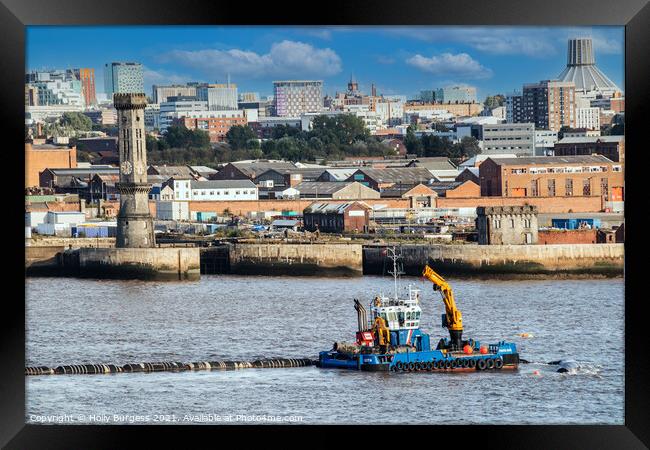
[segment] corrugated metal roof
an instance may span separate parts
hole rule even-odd
[[[353,203],[342,203],[338,204],[334,203],[313,203],[307,207],[304,211],[305,213],[322,214],[342,214]]]
[[[575,137],[566,137],[558,141],[558,144],[587,143],[606,142],[620,142],[624,141],[625,137],[617,135],[609,136],[597,136]]]
[[[420,183],[427,184],[433,177],[432,173],[427,169],[423,167],[401,167],[399,168],[385,168],[381,169],[367,168],[361,168],[356,172],[363,172],[367,177],[372,179],[379,183],[411,183],[416,184]]]
[[[293,187],[302,194],[319,194],[326,195],[333,194],[346,187],[353,183],[351,182],[312,182],[306,181]]]

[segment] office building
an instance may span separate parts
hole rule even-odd
[[[195,97],[197,94],[197,89],[195,85],[170,85],[166,86],[158,85],[152,85],[152,97],[153,103],[158,104],[165,102],[170,97],[176,97],[180,96],[191,97]]]
[[[198,100],[194,97],[176,96],[178,97],[168,97],[166,101],[160,104],[159,117],[159,129],[161,132],[166,131],[169,126],[172,125],[174,120],[183,115],[178,113],[190,113],[207,111],[207,102]]]
[[[104,84],[105,92],[109,97],[116,93],[144,93],[144,81],[143,68],[142,64],[133,62],[112,62],[105,64],[104,70]]]
[[[236,110],[238,107],[238,100],[237,85],[228,83],[226,84],[210,84],[197,87],[196,92],[197,99],[203,101],[207,102],[207,107],[209,111]]]
[[[490,124],[482,125],[479,140],[483,141],[483,148],[481,154],[487,155],[496,154],[514,154],[517,156],[535,156],[535,123],[506,123],[504,124]]]
[[[94,69],[90,68],[80,68],[74,70],[75,75],[81,83],[81,88],[85,103],[86,107],[98,104],[97,103],[96,92],[95,80],[95,76]]]
[[[315,112],[320,112],[323,108],[323,81],[291,80],[287,81],[273,81],[274,89],[275,115],[281,117],[297,117],[304,113]]]
[[[440,103],[476,103],[476,88],[469,86],[451,86],[435,90],[435,102]]]
[[[596,107],[588,107],[584,108],[576,108],[576,128],[585,128],[589,130],[600,130],[600,108]]]

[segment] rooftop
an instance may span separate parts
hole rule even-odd
[[[191,189],[210,189],[233,188],[255,188],[257,187],[252,181],[248,180],[215,180],[201,181],[191,180],[190,185]]]
[[[575,156],[548,156],[530,157],[508,158],[495,159],[494,162],[498,165],[516,165],[520,166],[525,165],[538,165],[561,164],[591,164],[614,163],[610,160],[602,155],[579,155]]]
[[[570,137],[565,137],[557,142],[559,144],[588,143],[605,142],[623,142],[625,139],[625,137],[621,135],[613,135],[608,136],[592,136]]]
[[[326,195],[330,195],[352,184],[352,182],[303,182],[293,187],[302,194]]]

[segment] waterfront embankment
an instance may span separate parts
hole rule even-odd
[[[607,277],[623,276],[624,268],[624,244],[515,245],[436,244],[397,244],[401,257],[405,274],[418,276],[425,264],[430,264],[444,275],[501,275],[523,277]],[[385,275],[391,266],[386,250],[390,243],[366,244],[352,242],[343,243],[278,242],[270,243],[229,243],[208,247],[191,249],[200,252],[200,273],[207,274],[273,275],[317,275],[342,276]],[[109,260],[109,249],[82,249],[77,253],[71,253],[67,246],[26,247],[26,269],[28,275],[74,276],[77,265],[86,266],[84,258],[74,255],[104,253]],[[183,265],[176,262],[174,271],[178,272],[178,266],[184,273]],[[178,258],[178,248],[168,254]],[[193,272],[198,272],[198,267],[192,267]]]

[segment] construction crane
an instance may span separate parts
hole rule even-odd
[[[463,330],[462,319],[462,315],[456,306],[453,293],[451,286],[447,283],[443,277],[436,273],[433,269],[426,265],[421,275],[433,283],[433,289],[441,291],[443,301],[445,305],[446,314],[442,315],[443,326],[449,330],[452,349],[459,350],[462,346],[462,334]]]

